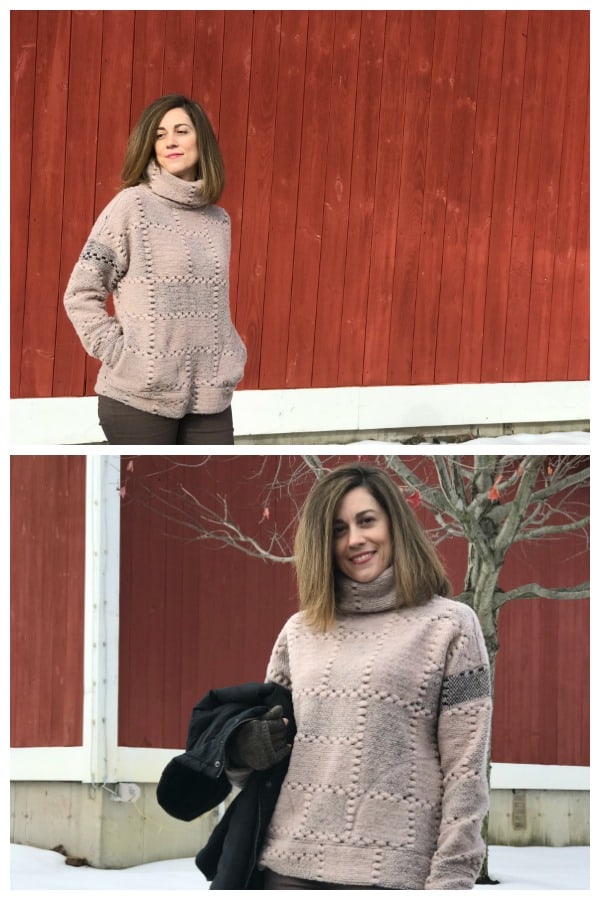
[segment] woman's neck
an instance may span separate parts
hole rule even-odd
[[[151,159],[146,169],[147,182],[150,188],[156,195],[181,205],[192,208],[202,207],[208,205],[203,193],[204,180],[188,181],[163,170],[155,160]]]
[[[339,572],[336,576],[336,610],[345,614],[359,614],[385,611],[398,607],[398,601],[393,566],[386,568],[376,579],[366,583],[356,582]]]

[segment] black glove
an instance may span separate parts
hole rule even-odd
[[[259,719],[252,719],[237,728],[227,742],[226,755],[233,768],[251,768],[255,770],[264,770],[269,768],[286,757],[291,751],[291,745],[287,743],[286,732],[286,724],[282,717],[282,706],[274,706]]]

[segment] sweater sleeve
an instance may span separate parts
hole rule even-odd
[[[98,218],[85,244],[69,280],[64,298],[65,309],[86,351],[92,356],[110,365],[115,363],[121,352],[123,341],[122,327],[116,318],[110,316],[106,309],[107,298],[127,272],[128,261],[124,191],[115,197]]]
[[[425,889],[451,890],[472,889],[478,874],[486,851],[481,832],[482,824],[488,809],[489,797],[487,769],[491,727],[492,706],[489,661],[482,632],[476,615],[468,606],[460,604],[460,624],[447,651],[445,669],[442,683],[438,724],[438,742],[443,782],[442,811],[437,844]]]
[[[274,682],[281,685],[289,690],[292,690],[288,644],[288,623],[286,623],[277,638],[275,642],[267,668],[266,679],[267,682]]]
[[[275,682],[291,690],[289,674],[289,662],[287,646],[287,633],[285,625],[275,642],[267,668],[265,682]],[[233,787],[243,788],[253,770],[249,768],[233,768],[228,759],[225,770],[226,775]]]

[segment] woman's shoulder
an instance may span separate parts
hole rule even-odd
[[[303,619],[304,617],[302,611],[297,611],[292,614],[285,622],[281,630],[286,631],[292,630],[303,624]]]
[[[212,216],[215,221],[220,223],[227,227],[230,227],[230,216],[224,208],[216,204],[211,204],[201,208]]]
[[[293,613],[284,623],[280,630],[278,637],[278,641],[286,641],[290,638],[296,637],[301,632],[309,631],[308,625],[306,623],[304,614],[301,610]]]
[[[140,198],[143,198],[148,192],[146,187],[142,184],[131,187],[124,188],[118,191],[106,205],[98,217],[98,222],[104,221],[116,218],[125,218],[131,210],[138,208]]]
[[[443,596],[435,595],[427,605],[435,615],[444,615],[458,623],[467,625],[474,622],[478,621],[475,611],[467,604],[460,600]]]

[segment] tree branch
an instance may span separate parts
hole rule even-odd
[[[523,473],[508,515],[502,525],[495,541],[495,552],[498,559],[504,559],[506,553],[513,542],[530,502],[532,490],[537,474],[538,461],[536,457],[531,457],[522,462]]]
[[[590,523],[590,515],[581,519],[564,524],[549,525],[531,528],[515,536],[514,543],[525,540],[536,540],[554,534],[559,534],[586,528]]]
[[[419,493],[424,503],[429,507],[436,510],[441,510],[454,518],[455,516],[454,511],[448,503],[442,491],[426,483],[410,469],[406,465],[398,456],[385,456],[385,462],[386,466],[397,475],[399,476],[403,483],[412,488]]]
[[[587,483],[590,477],[590,468],[588,465],[586,468],[578,470],[570,474],[553,480],[543,488],[533,493],[532,500],[536,501],[540,500],[544,500],[574,486]],[[582,460],[582,456],[569,458],[573,460]]]
[[[534,597],[541,598],[567,600],[588,599],[590,595],[590,586],[589,582],[584,582],[579,585],[569,588],[548,588],[536,583],[525,584],[511,590],[504,592],[500,595],[501,600],[498,604],[499,609],[506,603],[512,600],[530,598]]]

